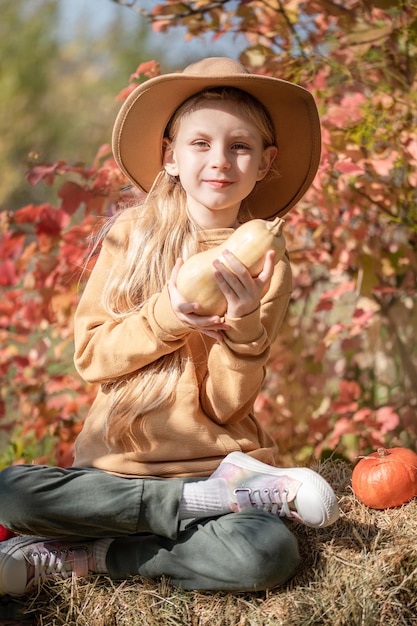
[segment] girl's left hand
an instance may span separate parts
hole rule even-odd
[[[222,254],[230,269],[223,263],[217,259],[212,263],[216,270],[215,277],[228,303],[227,314],[230,317],[238,318],[249,314],[258,308],[261,299],[267,289],[273,274],[274,268],[274,258],[275,254],[273,250],[268,251],[266,255],[263,268],[257,277],[252,277],[248,270],[230,251],[226,250]]]
[[[183,263],[182,259],[178,259],[171,274],[168,284],[168,288],[172,307],[175,313],[180,320],[191,328],[213,338],[219,342],[224,341],[222,330],[227,330],[231,327],[225,323],[224,318],[217,315],[209,316],[201,316],[196,313],[200,305],[197,303],[191,303],[185,300],[179,292],[176,286],[176,280],[178,272]]]

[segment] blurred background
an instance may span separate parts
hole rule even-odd
[[[210,35],[188,41],[184,40],[186,29],[180,26],[169,33],[159,33],[152,31],[147,19],[137,11],[108,0],[0,0],[0,167],[2,174],[0,185],[0,208],[14,209],[32,201],[43,201],[48,190],[40,186],[31,188],[24,181],[29,155],[50,162],[61,159],[71,162],[83,158],[87,164],[94,157],[98,146],[110,140],[112,125],[120,103],[115,98],[141,62],[157,59],[163,72],[180,68],[195,59],[206,55],[239,54],[238,38],[227,35],[217,42],[210,41]],[[153,2],[140,2],[142,11],[151,10]]]

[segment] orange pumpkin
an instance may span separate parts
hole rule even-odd
[[[417,454],[406,448],[399,447],[395,448],[381,448],[360,460],[353,470],[352,479],[352,488],[358,499],[368,507],[379,509],[395,507],[410,501],[417,495]]]

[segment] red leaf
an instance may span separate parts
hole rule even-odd
[[[332,309],[334,305],[334,301],[329,299],[323,299],[323,295],[320,300],[315,309],[316,312],[324,311],[328,311]]]
[[[376,416],[377,422],[381,425],[380,428],[382,434],[385,434],[395,429],[400,424],[400,420],[398,415],[391,406],[386,406],[381,408],[376,411]]]
[[[354,291],[356,284],[357,283],[353,280],[347,281],[342,283],[333,289],[325,292],[322,294],[321,299],[332,298],[338,299],[342,295],[346,292],[350,292]]]
[[[98,168],[101,161],[107,157],[111,157],[112,155],[112,150],[110,145],[108,144],[102,144],[99,148],[97,152],[93,162],[94,168]]]
[[[350,159],[342,161],[336,162],[333,167],[335,170],[345,174],[358,175],[364,173],[364,168],[358,164],[352,163]]]
[[[130,76],[130,81],[139,80],[141,76],[145,76],[149,78],[156,76],[160,74],[160,66],[155,60],[151,60],[153,61],[144,62],[139,65],[135,73]]]
[[[356,309],[353,315],[353,324],[356,326],[361,326],[361,327],[365,326],[368,322],[368,321],[374,317],[374,311],[370,310],[358,309]]]
[[[52,186],[54,182],[56,174],[61,167],[65,165],[65,161],[61,160],[53,164],[45,164],[36,166],[30,169],[27,173],[27,179],[30,184],[33,185],[37,184],[40,180],[44,180],[47,185]]]
[[[352,425],[350,419],[344,417],[340,417],[337,421],[334,427],[333,433],[330,441],[330,445],[335,446],[338,444],[342,436],[351,432],[352,432]]]
[[[83,202],[87,202],[89,194],[83,187],[72,181],[66,181],[59,190],[57,195],[62,199],[62,203],[61,207],[63,211],[69,215],[74,214]]]
[[[359,385],[356,381],[350,381],[344,379],[339,382],[340,399],[344,401],[344,402],[358,399],[361,393],[361,389]]]
[[[54,209],[51,205],[42,205],[41,208],[40,218],[36,226],[36,233],[38,236],[42,234],[53,236],[57,236],[60,234],[61,230],[68,222],[68,218],[63,211]]]
[[[372,414],[372,413],[371,409],[367,408],[362,408],[357,411],[353,416],[353,420],[356,422],[363,422],[366,424],[369,418]]]
[[[25,206],[15,212],[15,222],[20,224],[21,223],[28,223],[35,222],[38,218],[42,211],[43,205],[34,206],[33,204]]]
[[[157,20],[159,21],[154,21],[152,24],[152,31],[155,32],[166,32],[166,31],[169,26],[171,22],[168,20]]]
[[[137,86],[137,84],[132,84],[123,89],[117,94],[116,99],[118,101],[125,100],[134,90]]]
[[[16,284],[18,277],[15,269],[15,265],[13,261],[9,260],[5,260],[0,266],[0,286],[10,286]]]
[[[20,257],[22,252],[25,239],[24,234],[16,234],[9,232],[5,232],[0,240],[0,258],[7,260],[14,258]]]

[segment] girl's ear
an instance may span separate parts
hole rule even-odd
[[[167,138],[164,138],[163,143],[163,165],[165,170],[169,175],[174,176],[178,176],[179,174],[174,151],[172,144],[172,141]]]
[[[278,154],[278,148],[275,146],[269,146],[264,149],[263,153],[258,169],[258,173],[257,182],[263,179],[269,171],[271,167],[273,162]]]

